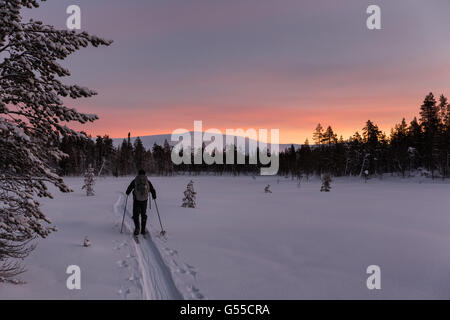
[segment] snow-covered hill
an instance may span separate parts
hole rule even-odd
[[[147,149],[151,149],[155,143],[158,145],[162,146],[166,140],[167,140],[170,145],[174,145],[178,142],[171,142],[171,134],[162,134],[160,135],[152,135],[139,137],[142,141],[145,148]],[[114,146],[118,146],[122,143],[125,138],[114,138],[113,141]],[[291,146],[291,144],[279,144],[279,150],[281,151]],[[246,148],[248,148],[249,140],[250,139],[246,138]],[[133,144],[137,137],[131,137],[131,141]],[[228,136],[224,136],[223,144],[225,145],[225,142]],[[297,149],[301,146],[297,144],[293,144]],[[191,137],[195,136],[193,132],[191,132]],[[236,136],[231,136],[232,138],[236,139]],[[191,144],[193,145],[193,140]]]

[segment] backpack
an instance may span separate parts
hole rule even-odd
[[[135,178],[135,184],[134,195],[136,200],[141,201],[147,201],[149,196],[149,189],[150,189],[147,177],[144,175],[140,175]]]

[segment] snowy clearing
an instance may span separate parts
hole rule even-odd
[[[440,181],[419,181],[399,178],[371,179],[367,184],[356,178],[333,179],[331,193],[320,193],[320,181],[304,182],[299,189],[295,180],[273,177],[256,177],[174,176],[176,177],[149,177],[157,191],[159,208],[168,236],[167,241],[159,237],[159,225],[153,203],[149,216],[151,239],[142,239],[138,246],[132,238],[131,197],[129,201],[124,234],[119,234],[125,200],[124,192],[131,178],[100,178],[95,185],[96,196],[86,197],[81,188],[83,178],[67,178],[66,182],[74,189],[74,193],[64,194],[54,191],[55,200],[43,200],[44,210],[60,230],[47,239],[38,241],[38,248],[24,261],[28,271],[20,277],[28,283],[24,285],[0,284],[0,299],[278,299],[419,299],[450,299],[450,196],[450,184]],[[366,268],[378,264],[381,268],[381,290],[368,290],[366,286]],[[197,209],[180,208],[183,192],[192,178],[197,196]],[[66,269],[70,264],[81,267],[81,290],[68,290]],[[93,243],[88,249],[82,246],[85,235]],[[271,185],[272,194],[263,193],[267,184]]]

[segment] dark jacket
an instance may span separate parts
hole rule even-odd
[[[135,186],[135,179],[133,179],[133,180],[128,187],[126,191],[127,196],[128,195],[134,190]],[[156,199],[156,192],[152,184],[149,180],[147,180],[149,184],[150,190],[151,195],[152,193],[152,198],[155,199]],[[133,192],[133,198],[136,202],[136,200]]]

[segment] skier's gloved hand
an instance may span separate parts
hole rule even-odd
[[[152,196],[153,200],[156,200],[156,194]]]

